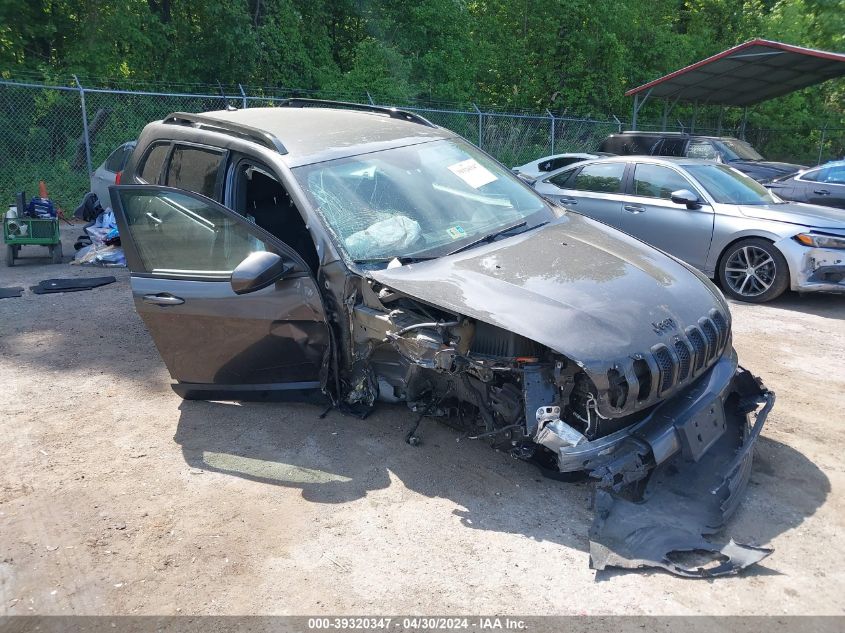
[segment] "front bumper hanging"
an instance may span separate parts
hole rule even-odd
[[[776,397],[748,372],[737,366],[735,353],[720,360],[711,371],[685,393],[668,401],[639,424],[596,441],[560,449],[559,464],[561,471],[583,469],[599,481],[595,499],[595,517],[590,532],[590,565],[599,570],[612,566],[629,568],[659,567],[684,577],[712,577],[734,574],[770,555],[772,549],[726,541],[713,542],[706,537],[718,534],[742,501],[750,477],[754,447]],[[624,489],[630,491],[630,483],[646,480],[641,501],[634,502],[617,494]],[[700,558],[693,564],[683,562],[693,551]]]

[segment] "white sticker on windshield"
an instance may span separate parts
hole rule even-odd
[[[447,168],[470,186],[477,189],[496,180],[496,176],[480,164],[474,159],[468,159],[452,165]]]

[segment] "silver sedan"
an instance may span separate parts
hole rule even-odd
[[[822,291],[845,292],[845,211],[828,207],[784,201],[747,176],[729,166],[705,160],[627,156],[583,162],[545,175],[533,182],[534,189],[553,202],[618,228],[687,262],[711,278],[719,280],[726,295],[743,301],[762,302],[772,300],[789,288],[801,292]]]

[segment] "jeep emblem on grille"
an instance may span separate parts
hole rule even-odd
[[[658,322],[652,322],[651,324],[656,334],[661,335],[667,332],[676,328],[676,322],[671,318],[667,318],[662,321]]]

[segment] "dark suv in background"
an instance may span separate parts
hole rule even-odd
[[[649,132],[627,131],[609,136],[599,146],[599,151],[622,155],[641,155],[682,157],[712,160],[728,164],[758,181],[768,181],[806,168],[804,166],[787,163],[768,161],[745,141],[730,137],[703,136],[669,132]]]

